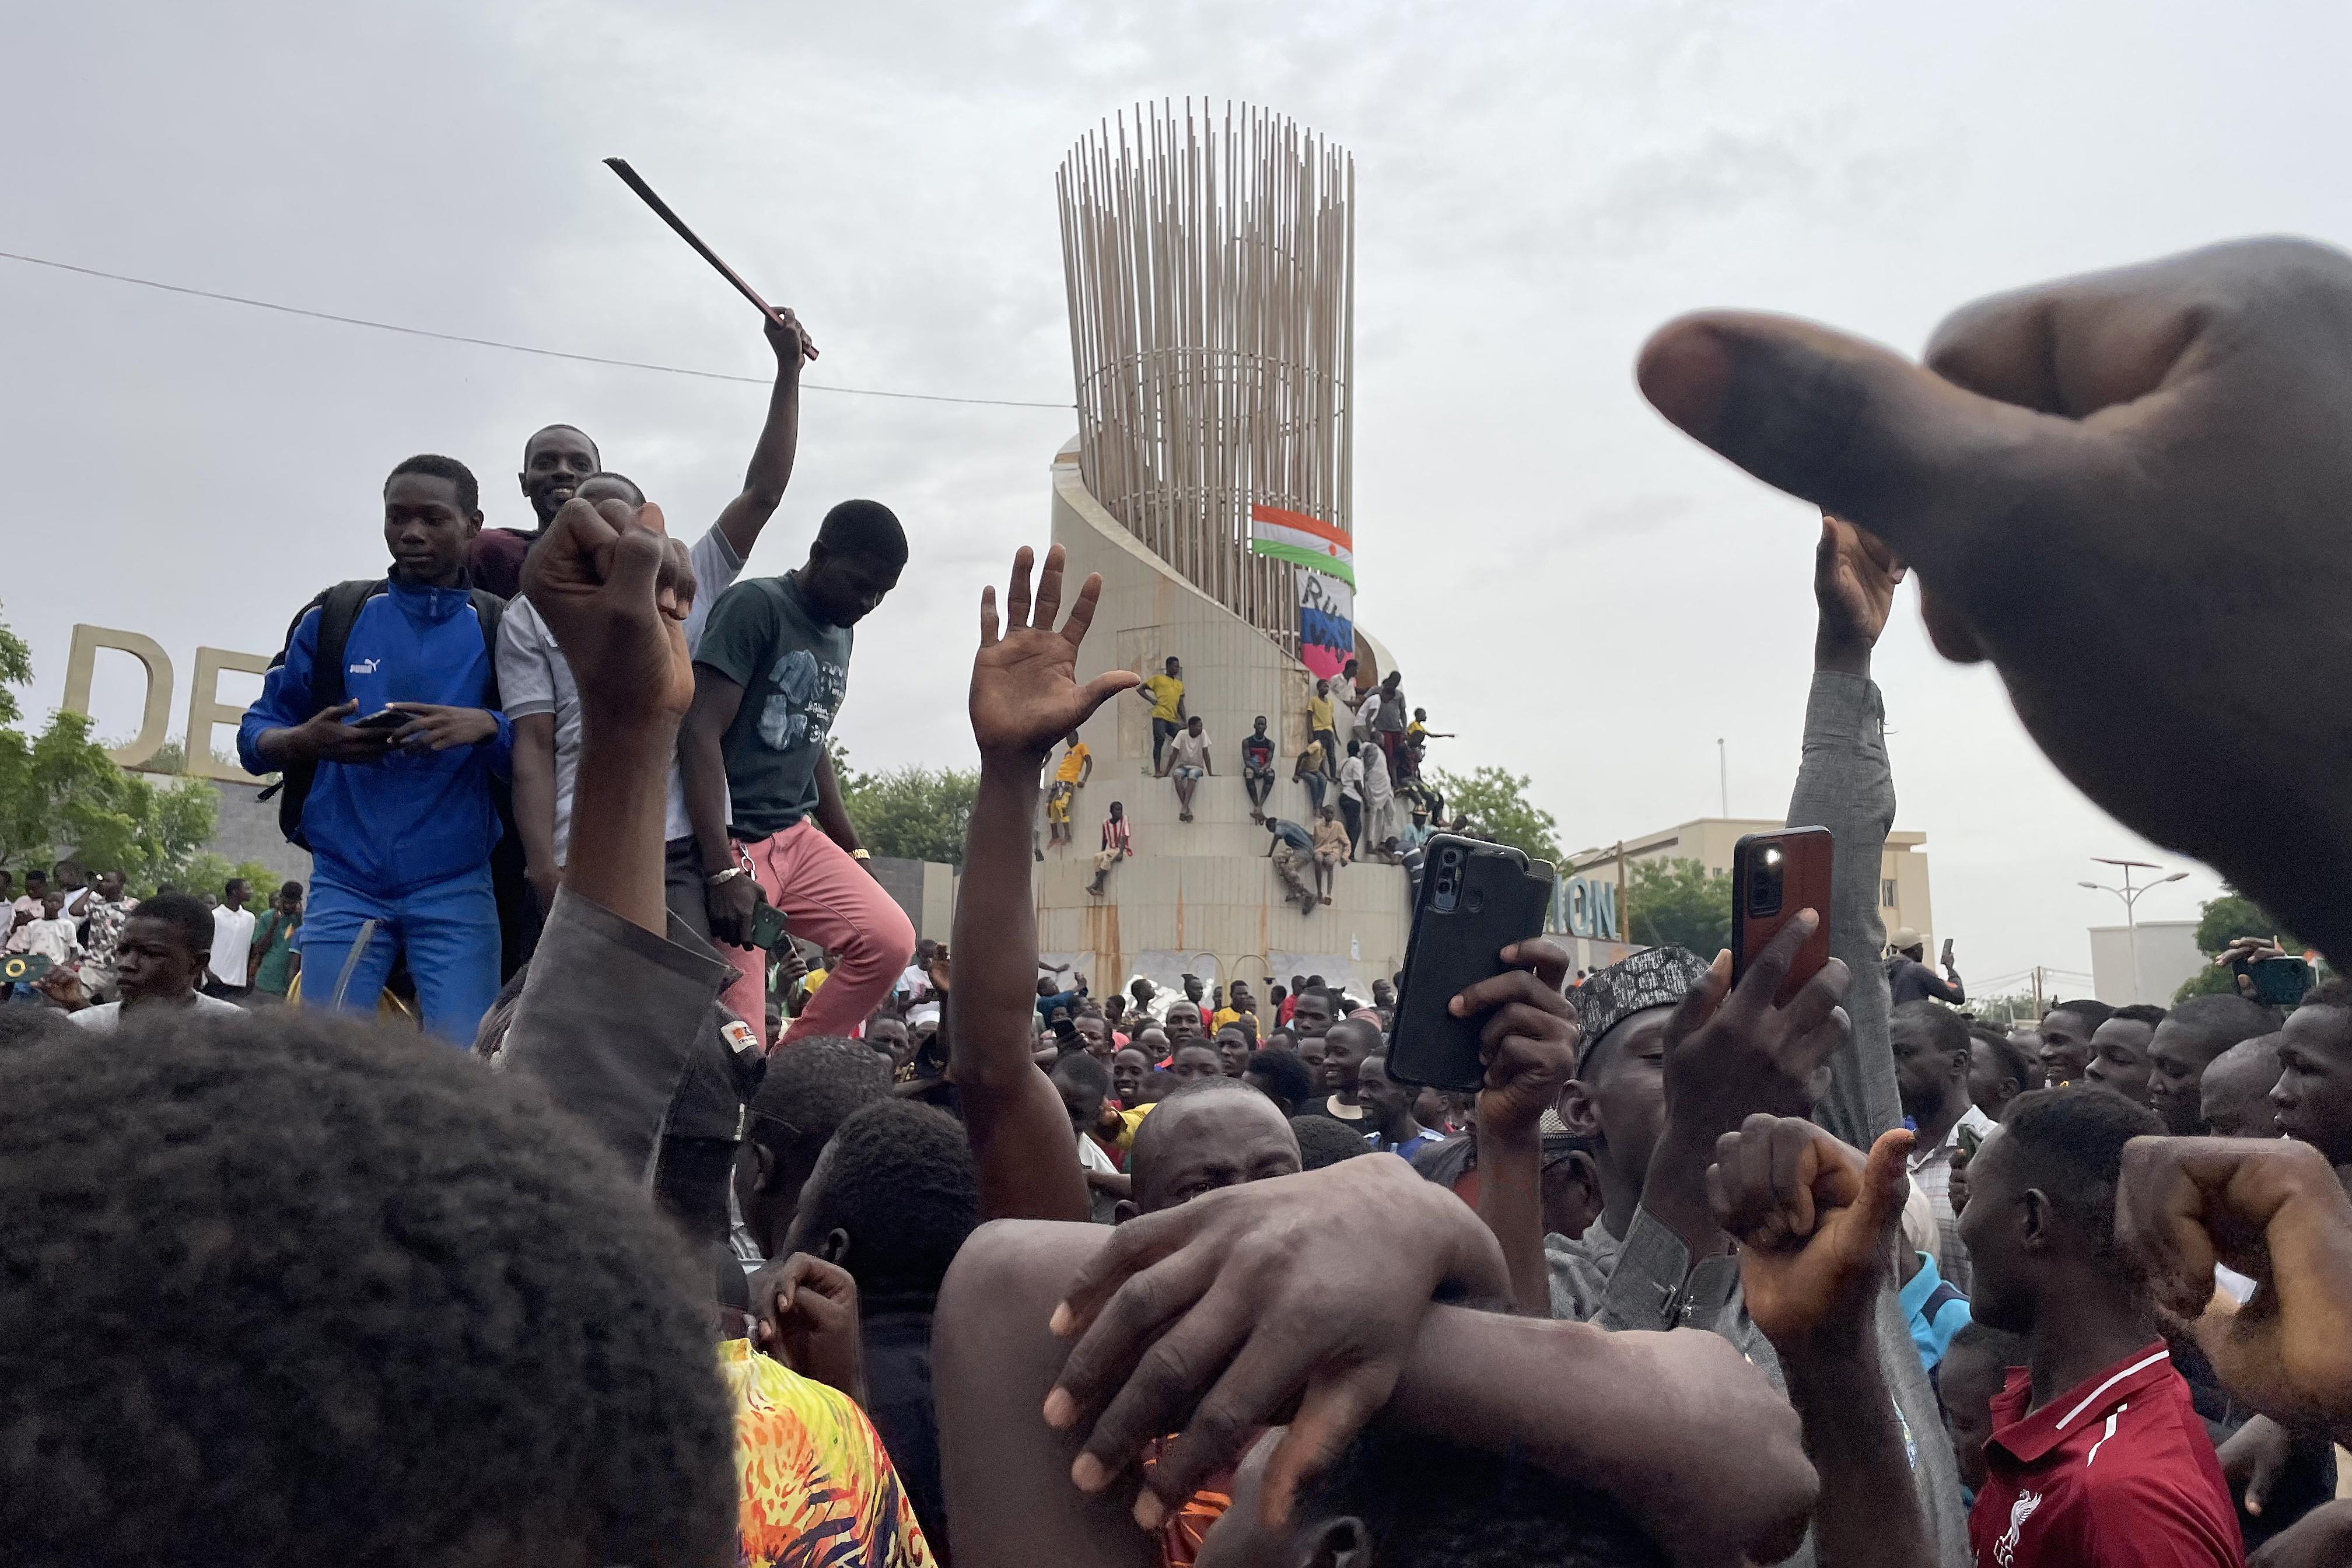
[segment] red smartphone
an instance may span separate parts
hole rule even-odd
[[[1785,1005],[1826,963],[1830,953],[1830,920],[1834,847],[1832,834],[1825,827],[1811,826],[1744,836],[1737,842],[1733,861],[1734,904],[1732,931],[1733,981],[1736,985],[1754,960],[1799,910],[1811,908],[1821,922],[1798,952],[1775,998],[1775,1005]]]

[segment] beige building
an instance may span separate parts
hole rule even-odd
[[[1738,840],[1747,834],[1777,831],[1785,824],[1773,820],[1714,817],[1698,819],[1570,856],[1562,871],[1562,897],[1555,901],[1553,930],[1575,938],[1580,969],[1602,966],[1634,951],[1623,942],[1626,914],[1622,891],[1624,868],[1645,859],[1685,858],[1698,860],[1710,873],[1729,871]],[[1889,934],[1906,925],[1920,932],[1932,955],[1936,947],[1924,833],[1897,830],[1889,834],[1882,858],[1879,903],[1881,919]]]

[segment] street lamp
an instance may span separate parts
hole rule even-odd
[[[2122,900],[2126,908],[2131,967],[2131,1002],[2140,1002],[2141,982],[2135,908],[2137,898],[2157,887],[2187,879],[2189,872],[2176,872],[2134,889],[2132,881],[2134,869],[2161,869],[2154,863],[2094,857],[2094,862],[2121,868],[2124,886],[2120,889],[2087,880],[2078,882],[2079,886],[2088,889],[2107,891]]]

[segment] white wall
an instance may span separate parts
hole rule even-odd
[[[2128,926],[2089,927],[2095,999],[2115,1006],[2142,1003],[2168,1007],[2179,986],[2210,962],[2195,944],[2196,921],[2153,921],[2137,922],[2137,975],[2133,973],[2133,939]]]

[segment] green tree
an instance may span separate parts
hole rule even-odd
[[[2258,937],[2267,941],[2275,934],[2287,952],[2299,952],[2304,945],[2284,926],[2255,902],[2231,890],[2203,904],[2194,938],[2200,950],[2210,956],[2219,954],[2239,937]]]
[[[188,858],[167,880],[183,891],[198,895],[208,892],[220,897],[232,878],[247,880],[251,891],[250,908],[265,910],[268,896],[282,885],[284,878],[258,860],[247,860],[232,865],[219,854],[205,849]]]
[[[1635,859],[1627,864],[1627,931],[1636,945],[1677,945],[1707,960],[1730,944],[1734,885],[1728,870],[1709,872],[1697,858],[1676,858]]]
[[[961,864],[966,833],[978,784],[977,770],[908,766],[845,781],[843,802],[863,845],[876,856]]]
[[[961,867],[966,831],[978,784],[977,770],[910,766],[871,774],[856,770],[838,735],[828,738],[828,750],[845,809],[863,846],[877,857],[936,861]]]
[[[213,835],[218,801],[207,782],[191,778],[163,786],[120,768],[91,738],[87,716],[59,710],[38,736],[29,737],[15,727],[0,728],[0,866],[40,865],[68,852],[93,869],[120,868],[135,888],[174,879]]]
[[[1554,816],[1528,801],[1529,778],[1493,766],[1482,766],[1465,775],[1428,769],[1429,779],[1444,796],[1447,814],[1465,816],[1471,827],[1498,842],[1517,847],[1532,858],[1559,864],[1565,858],[1556,838],[1558,825]]]
[[[11,688],[29,684],[33,675],[29,647],[4,623],[0,623],[0,724],[14,725],[22,715],[19,701]]]

